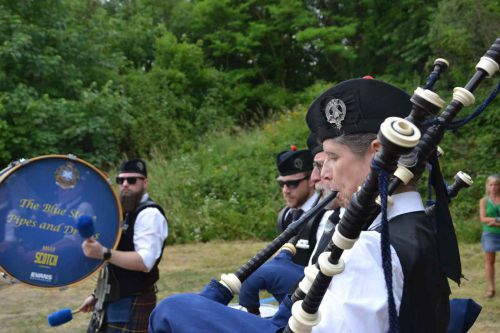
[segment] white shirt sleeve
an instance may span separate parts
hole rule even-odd
[[[385,333],[389,330],[388,315],[387,292],[383,271],[380,244],[380,233],[373,231],[361,232],[360,238],[350,250],[344,251],[342,257],[345,262],[345,271],[334,276],[320,306],[321,322],[313,329],[313,333],[353,332]],[[397,311],[399,311],[402,295],[404,278],[399,258],[391,245],[392,272],[393,278],[393,292]]]
[[[163,244],[168,235],[168,226],[165,218],[156,207],[148,207],[140,212],[136,219],[134,227],[134,239],[133,237],[135,251],[140,255],[145,265],[148,269],[148,271],[152,269],[156,261],[161,255]]]

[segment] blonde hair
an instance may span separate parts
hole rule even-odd
[[[490,194],[488,189],[488,185],[492,182],[496,183],[500,183],[500,174],[493,174],[489,176],[488,176],[485,183],[485,197],[488,197]]]

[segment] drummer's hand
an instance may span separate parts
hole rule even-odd
[[[103,247],[98,241],[93,238],[88,238],[83,241],[82,245],[82,249],[85,255],[86,256],[92,258],[99,259],[103,259]]]
[[[89,312],[93,311],[97,300],[93,295],[89,295],[84,301],[80,307],[79,310],[83,312]]]

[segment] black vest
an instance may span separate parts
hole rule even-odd
[[[439,260],[436,236],[432,222],[423,211],[403,214],[391,219],[389,223],[390,242],[396,252],[401,263],[404,276],[404,282],[401,306],[399,316],[400,332],[405,333],[437,333],[446,332],[449,319],[449,300],[450,290],[447,278],[443,272]],[[381,225],[375,230],[380,231]]]
[[[307,266],[311,255],[316,243],[316,235],[318,227],[325,210],[321,210],[312,218],[304,224],[296,236],[292,237],[293,238],[289,241],[294,244],[296,248],[296,254],[293,256],[292,261],[297,264],[304,266]],[[285,228],[289,225],[285,221],[286,214],[290,208],[286,206],[280,213],[278,219],[278,230]],[[280,231],[281,233],[284,229]]]
[[[152,269],[148,272],[134,271],[125,269],[109,263],[111,290],[111,299],[117,298],[121,298],[133,295],[139,295],[153,291],[155,282],[159,279],[159,274],[158,265],[162,257],[165,244],[164,242],[160,256],[155,263]],[[137,217],[142,210],[151,207],[157,208],[164,217],[165,215],[163,209],[153,201],[149,199],[137,207],[134,212],[127,214],[124,221],[121,237],[118,245],[117,250],[122,251],[135,251],[133,240],[135,222]]]

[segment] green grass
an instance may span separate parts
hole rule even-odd
[[[212,278],[219,279],[221,273],[232,273],[265,246],[265,242],[237,241],[177,245],[167,247],[160,267],[161,271],[159,284],[159,300],[176,293],[197,292]],[[0,314],[0,332],[11,333],[41,333],[84,332],[90,316],[89,314],[76,314],[71,322],[61,326],[53,328],[48,327],[47,320],[47,315],[64,307],[77,308],[83,300],[93,289],[94,281],[90,279],[81,284],[62,291],[31,288],[20,284],[10,285],[0,282],[0,299],[2,299],[2,310]],[[500,322],[497,317],[500,312],[500,294],[491,300],[483,298],[485,287],[483,258],[480,243],[473,244],[461,244],[461,254],[463,270],[467,280],[463,281],[461,288],[452,283],[452,297],[472,298],[482,305],[483,309],[478,319],[470,332],[475,333],[500,332]],[[497,270],[497,286],[500,282],[500,275]]]

